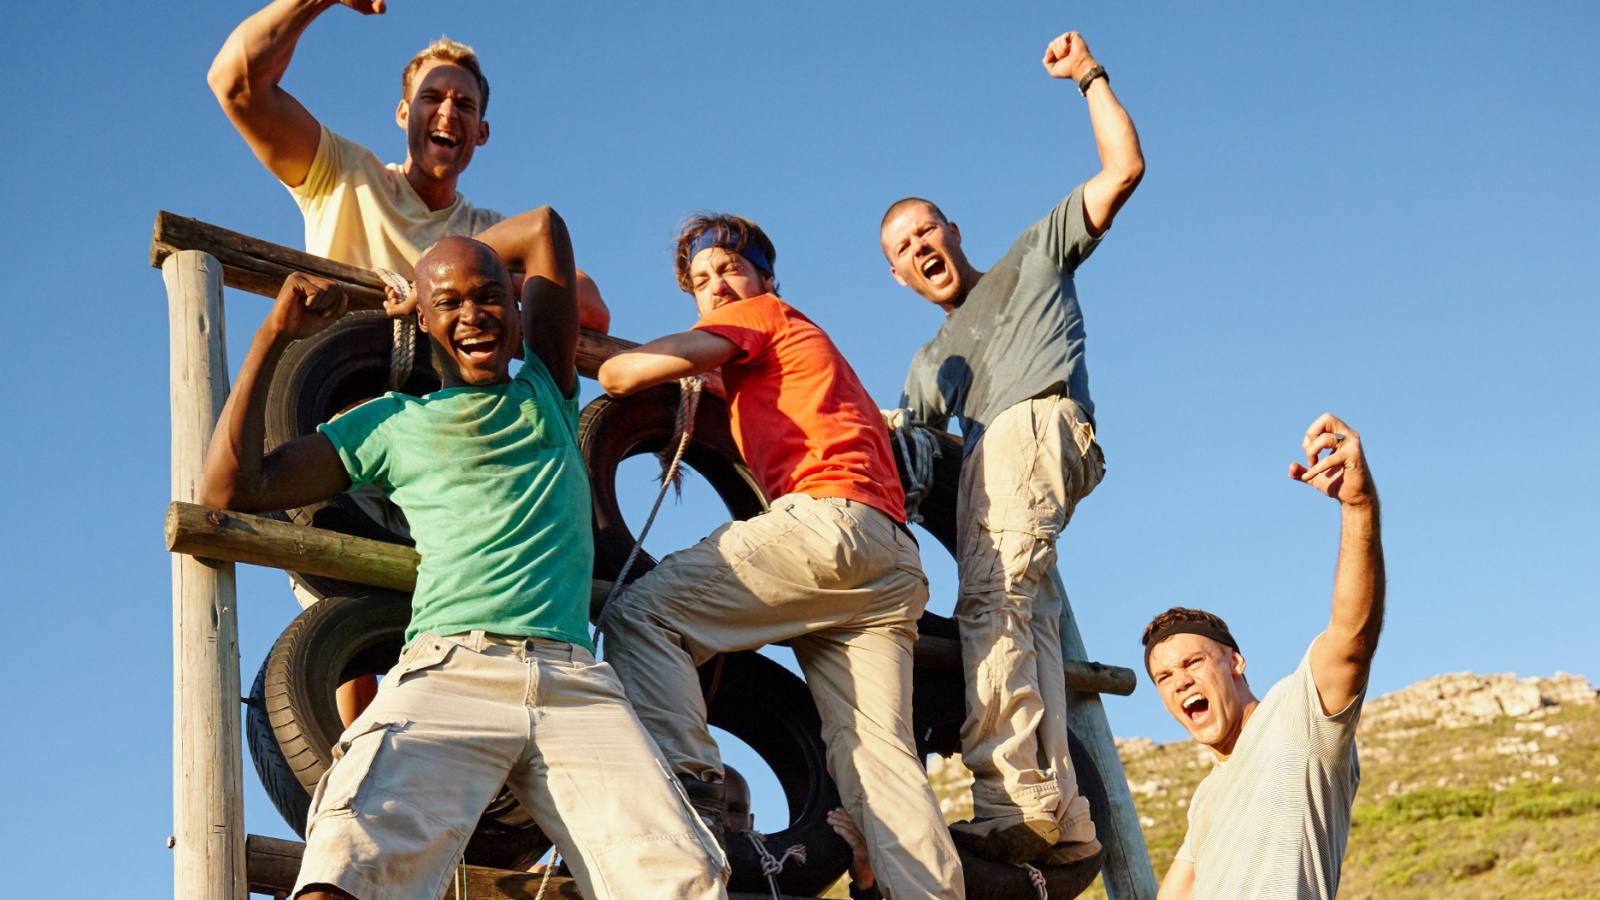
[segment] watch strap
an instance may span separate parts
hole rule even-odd
[[[1080,93],[1086,95],[1088,89],[1096,78],[1105,78],[1109,84],[1109,78],[1104,67],[1100,65],[1096,65],[1080,79],[1077,83]]]

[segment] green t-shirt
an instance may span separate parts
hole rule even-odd
[[[593,651],[587,620],[593,559],[589,484],[576,444],[577,400],[562,396],[543,363],[529,351],[519,373],[507,384],[447,388],[418,397],[392,392],[362,404],[318,428],[335,446],[354,486],[370,483],[380,486],[405,513],[421,559],[406,642],[424,631],[444,635],[478,630],[503,635],[543,637],[573,643]]]

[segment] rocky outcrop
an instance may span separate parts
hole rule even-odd
[[[1401,690],[1367,702],[1362,710],[1362,731],[1410,726],[1455,728],[1492,721],[1501,716],[1517,718],[1538,717],[1546,709],[1566,704],[1596,702],[1596,691],[1585,678],[1561,673],[1551,678],[1519,678],[1508,674],[1478,676],[1471,673],[1457,673],[1430,678]]]

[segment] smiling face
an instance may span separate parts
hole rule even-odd
[[[1245,661],[1240,654],[1220,642],[1200,635],[1180,633],[1164,639],[1150,651],[1149,668],[1164,706],[1188,731],[1196,741],[1208,747],[1224,761],[1231,753],[1246,719],[1257,703],[1244,677]]]
[[[977,274],[971,267],[962,251],[959,228],[926,202],[915,201],[902,204],[885,219],[880,232],[881,245],[897,281],[948,311],[958,306],[975,283]]]
[[[488,123],[482,119],[482,99],[479,85],[474,75],[463,67],[447,60],[426,60],[415,73],[412,97],[401,101],[396,113],[396,121],[407,133],[407,171],[414,169],[434,181],[447,182],[452,192],[455,180],[470,162],[476,147],[486,142],[489,135]]]
[[[698,253],[691,259],[688,270],[689,283],[699,314],[703,318],[712,311],[728,303],[751,298],[772,292],[774,285],[773,277],[763,272],[745,257],[720,247],[708,247]]]
[[[434,358],[439,362],[445,387],[494,384],[509,381],[509,363],[520,339],[516,308],[509,275],[498,257],[484,244],[465,238],[448,238],[439,242],[416,264],[419,322],[434,344]]]

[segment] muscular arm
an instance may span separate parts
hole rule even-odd
[[[226,40],[208,72],[207,81],[223,109],[260,161],[284,184],[295,188],[304,182],[316,152],[320,136],[320,123],[279,84],[291,60],[299,38],[309,23],[329,7],[338,4],[333,0],[276,0],[241,23]],[[349,0],[346,4],[366,14],[384,12],[384,0]]]
[[[1379,498],[1366,463],[1360,435],[1333,415],[1325,414],[1310,426],[1303,442],[1308,464],[1294,463],[1289,474],[1341,502],[1341,535],[1329,627],[1312,644],[1310,665],[1325,714],[1332,715],[1347,708],[1366,685],[1384,619],[1385,573],[1381,542]]]
[[[1194,872],[1193,864],[1184,860],[1174,860],[1158,891],[1157,900],[1190,900],[1193,894]]]
[[[523,342],[542,361],[562,393],[570,396],[576,389],[575,361],[579,330],[577,279],[570,239],[564,222],[554,210],[546,206],[523,214],[528,232],[523,259],[525,274],[521,306],[521,323]]]
[[[295,273],[287,280],[268,319],[257,332],[217,424],[207,453],[199,499],[205,505],[247,512],[288,509],[325,499],[349,487],[348,475],[331,442],[320,433],[304,436],[263,455],[265,398],[277,364],[291,341],[314,334],[343,314],[346,301],[339,285]]]
[[[1091,83],[1086,98],[1102,169],[1085,183],[1083,197],[1085,223],[1092,236],[1099,236],[1109,229],[1117,213],[1137,187],[1144,173],[1144,158],[1137,133],[1129,115],[1114,94],[1107,78],[1101,77]],[[1051,43],[1044,58],[1044,65],[1053,77],[1078,81],[1097,65],[1081,36],[1074,32],[1067,32]]]
[[[695,330],[661,337],[630,351],[614,355],[599,368],[598,377],[602,389],[612,396],[626,396],[659,384],[713,371],[733,358],[738,352],[738,346],[726,338],[708,332]]]
[[[538,209],[504,219],[477,235],[477,239],[491,247],[501,259],[516,280],[527,273],[527,260],[531,250],[531,242],[541,239],[542,222],[547,221]],[[603,333],[609,333],[611,315],[594,280],[585,272],[576,270],[576,284],[579,326]]]

